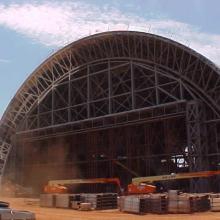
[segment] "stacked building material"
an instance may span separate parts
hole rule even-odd
[[[149,210],[149,212],[153,213],[162,214],[167,213],[168,205],[167,195],[165,194],[150,194],[150,197],[148,198],[146,198],[146,204],[145,202],[146,209],[145,211],[146,213],[148,208]]]
[[[212,194],[211,196],[210,194],[211,209],[211,211],[216,212],[220,211],[220,194]]]
[[[84,201],[82,196],[79,194],[71,194],[70,197],[70,201],[74,201],[83,202]]]
[[[179,192],[176,190],[169,190],[168,193],[168,212],[171,213],[178,213],[178,198]]]
[[[70,195],[68,194],[57,194],[56,197],[56,201],[55,206],[58,208],[69,208],[70,206]]]
[[[40,197],[40,206],[43,207],[55,207],[56,203],[56,195],[54,194],[41,194]]]
[[[171,213],[191,213],[193,211],[191,206],[191,202],[192,198],[186,194],[179,194],[181,193],[177,190],[169,190],[168,193],[168,212]]]
[[[168,212],[171,213],[187,213],[198,212],[207,211],[210,209],[210,205],[209,196],[204,194],[180,194],[178,191],[174,190],[170,190],[168,193]]]
[[[117,194],[115,193],[101,193],[97,194],[83,194],[81,195],[84,200],[84,202],[89,203],[91,203],[93,209],[100,210],[112,209],[116,209],[117,207]]]
[[[91,203],[86,203],[82,202],[84,203],[80,203],[79,210],[82,211],[88,211],[92,210],[92,208]]]
[[[140,212],[141,214],[146,213],[150,213],[151,211],[151,202],[150,195],[143,195],[145,196],[141,196],[140,199]]]
[[[178,200],[178,212],[176,213],[183,213],[187,214],[188,213],[192,213],[193,211],[191,204],[192,202],[192,198],[188,196],[184,195],[179,195]]]
[[[196,194],[192,194],[194,195],[190,195],[192,196],[192,200],[191,205],[193,213],[194,212],[204,212],[210,210],[210,204],[209,195]]]
[[[145,202],[143,198],[142,201],[142,206],[140,206],[140,197],[138,196],[122,196],[124,197],[120,197],[120,200],[119,205],[120,211],[127,212],[131,213],[140,214],[144,213],[145,209],[144,211],[144,202]],[[142,211],[141,209],[140,207],[142,207]]]
[[[165,194],[150,194],[146,195],[139,195],[127,196],[121,197],[120,202],[120,210],[124,212],[136,213],[137,214],[153,213],[162,214],[167,212],[167,195]]]
[[[80,203],[84,201],[81,195],[79,194],[57,194],[56,197],[55,207],[60,208],[72,208],[73,204],[71,203],[76,202]]]
[[[168,212],[171,213],[191,213],[193,212],[192,203],[192,197],[189,196],[185,194],[179,195],[177,194],[176,196],[172,195],[169,195],[168,204]]]
[[[79,210],[81,202],[79,201],[72,201],[71,204],[71,208],[77,210]]]

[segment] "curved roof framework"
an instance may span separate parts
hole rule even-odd
[[[214,64],[204,57],[189,48],[171,40],[158,36],[146,33],[125,31],[117,31],[115,32],[108,32],[95,35],[79,40],[65,47],[53,55],[44,62],[31,74],[18,91],[10,103],[0,122],[0,173],[2,173],[10,150],[13,136],[18,130],[22,130],[33,129],[37,127],[53,126],[56,112],[51,116],[49,123],[31,126],[26,124],[29,116],[32,121],[36,111],[41,111],[39,106],[45,109],[51,106],[43,106],[47,101],[47,97],[51,96],[51,100],[55,99],[56,95],[59,96],[58,90],[63,84],[76,89],[73,93],[77,94],[81,90],[78,99],[83,99],[85,109],[82,108],[82,102],[78,103],[76,94],[73,104],[70,98],[67,100],[63,99],[63,103],[68,106],[69,113],[63,110],[63,114],[67,115],[66,120],[62,121],[57,120],[57,123],[64,123],[131,110],[145,107],[149,107],[180,100],[198,98],[204,102],[210,112],[209,119],[215,119],[220,118],[220,71]],[[81,117],[78,113],[81,111],[86,111],[85,116]],[[95,90],[92,97],[88,92],[91,89]],[[83,94],[83,88],[87,88],[86,94]],[[81,87],[77,87],[82,78]],[[102,92],[98,91],[98,87],[102,87]],[[145,77],[142,83],[140,76]],[[96,113],[92,113],[92,109],[96,109]],[[123,78],[124,84],[119,84]],[[82,84],[91,80],[89,84]],[[112,71],[112,76],[107,74]],[[61,113],[63,108],[58,109]],[[114,102],[118,103],[116,108]],[[114,69],[117,73],[114,76]],[[68,97],[64,93],[63,97]],[[46,110],[41,114],[46,114]],[[165,79],[166,83],[162,83]],[[102,76],[98,73],[103,73]],[[119,76],[121,70],[121,76]]]

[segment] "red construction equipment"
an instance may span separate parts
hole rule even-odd
[[[220,175],[220,170],[216,171],[203,171],[199,172],[179,173],[173,173],[169,175],[150,176],[146,177],[137,177],[132,179],[132,183],[128,185],[127,193],[126,191],[125,194],[142,194],[153,193],[157,191],[156,186],[153,185],[154,182],[157,182],[173,180],[186,179],[197,178],[212,177],[210,176]],[[49,184],[44,187],[44,192],[47,193],[65,193],[68,191],[68,187],[69,185],[78,184],[89,184],[104,183],[102,184],[112,183],[116,184],[120,192],[122,193],[122,189],[121,187],[120,180],[117,178],[96,178],[94,179],[83,179],[61,180],[52,180],[47,183]]]
[[[68,191],[68,185],[81,184],[94,184],[101,183],[106,184],[111,183],[116,184],[116,185],[120,191],[121,189],[120,180],[117,178],[96,178],[92,179],[81,179],[63,180],[53,180],[49,181],[47,185],[44,188],[44,192],[47,193],[67,193]]]

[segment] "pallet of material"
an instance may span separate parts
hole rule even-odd
[[[57,194],[56,197],[55,203],[55,207],[60,208],[72,208],[72,202],[74,201],[83,202],[83,200],[79,194]]]
[[[210,209],[210,203],[209,196],[207,195],[198,194],[194,194],[193,196],[192,194],[192,200],[191,205],[194,213],[195,212],[202,212],[209,211]]]
[[[43,207],[51,207],[49,208],[55,207],[56,203],[56,194],[41,194],[40,197],[40,206]]]
[[[220,194],[212,194],[211,196],[210,194],[211,209],[211,211],[216,212],[220,212]]]
[[[78,201],[83,202],[83,200],[80,196],[79,194],[41,194],[40,197],[40,206],[42,207],[46,207],[67,208],[71,208],[72,204],[71,202],[74,201]]]
[[[70,195],[68,194],[57,194],[56,199],[55,207],[58,208],[69,208],[70,206]]]
[[[160,214],[167,213],[167,196],[164,194],[149,194],[147,195],[141,195],[125,196],[120,198],[120,210],[124,212],[126,212],[138,214],[153,213]]]
[[[185,213],[202,212],[210,210],[210,206],[209,195],[205,194],[180,194],[178,191],[174,190],[170,190],[168,193],[168,212],[171,213]]]
[[[91,203],[93,209],[100,210],[113,209],[117,209],[117,194],[115,193],[100,193],[98,194],[82,194],[82,196],[84,200],[84,202],[89,203]]]
[[[192,196],[191,198],[188,194],[179,194],[181,193],[177,190],[169,190],[168,193],[168,212],[171,213],[175,214],[180,213],[192,213],[193,211],[191,204],[192,200]]]
[[[91,211],[92,209],[91,203],[80,203],[80,205],[79,210],[82,211]]]
[[[183,196],[177,196],[179,197],[175,200],[169,198],[168,203],[168,212],[171,213],[192,213],[193,211],[192,207],[191,206],[191,198],[187,196],[181,195]]]
[[[75,210],[79,210],[81,202],[79,201],[72,201],[71,204],[71,208]]]
[[[141,196],[140,199],[140,206],[139,210],[140,208],[140,213],[143,214],[152,212],[151,211],[151,204],[150,195],[143,195],[145,196]]]
[[[144,210],[141,210],[140,207],[140,197],[138,196],[122,196],[124,197],[120,197],[120,203],[119,201],[120,207],[120,211],[125,212],[133,213],[138,214],[143,214],[144,212]]]
[[[146,204],[148,201],[148,205],[146,205],[146,210],[147,208],[148,206],[149,208],[149,212],[151,213],[162,214],[167,213],[168,205],[167,195],[165,194],[150,194],[150,198],[146,199]]]

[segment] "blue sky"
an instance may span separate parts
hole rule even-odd
[[[78,1],[72,0],[53,1],[33,0],[0,0],[0,72],[1,76],[0,85],[0,118],[11,99],[30,73],[46,58],[58,49],[71,42],[90,34],[96,33],[109,30],[137,30],[149,32],[165,36],[173,39],[187,45],[206,56],[218,65],[220,65],[220,29],[219,25],[220,17],[220,0],[122,0],[82,0]]]

